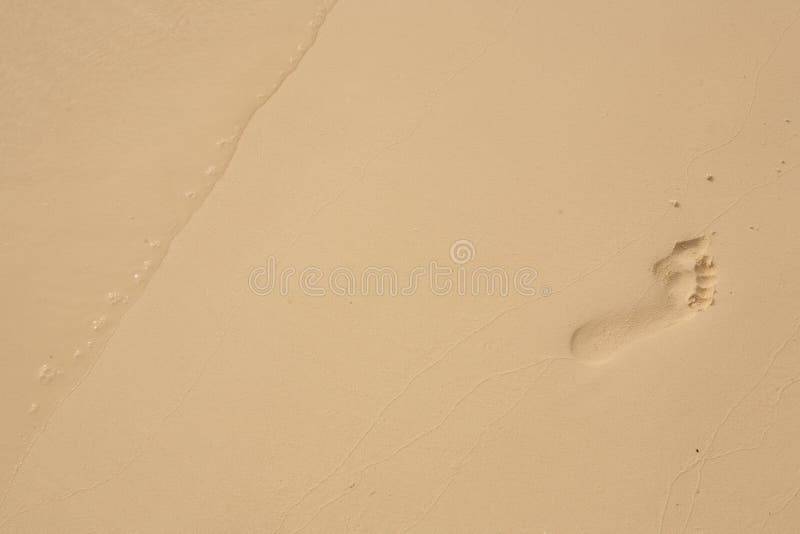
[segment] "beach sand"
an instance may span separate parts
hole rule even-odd
[[[247,2],[118,2],[104,7],[21,5],[4,10],[1,202],[3,439],[0,448],[0,532],[481,532],[560,533],[795,532],[800,524],[800,278],[800,170],[800,11],[789,1],[665,5],[513,2]]]

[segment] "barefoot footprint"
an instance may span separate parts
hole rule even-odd
[[[671,254],[656,263],[652,268],[657,281],[637,304],[630,309],[591,321],[579,327],[573,334],[571,340],[572,355],[594,363],[606,362],[614,351],[636,340],[694,316],[714,303],[718,271],[712,259],[706,253],[710,244],[707,236],[676,243]]]

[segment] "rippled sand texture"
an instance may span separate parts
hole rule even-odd
[[[121,100],[138,113],[115,114],[85,107],[45,124],[79,132],[57,137],[42,126],[2,149],[19,151],[4,193],[3,255],[9,258],[6,358],[13,364],[4,411],[14,441],[3,449],[8,467],[0,507],[0,532],[556,532],[561,533],[794,532],[800,521],[800,278],[800,98],[800,14],[795,3],[538,3],[506,1],[395,2],[342,0],[332,9],[299,66],[242,131],[232,162],[151,275],[165,249],[147,245],[169,240],[210,186],[209,166],[220,172],[238,134],[263,87],[244,87],[270,70],[246,59],[292,41],[275,58],[273,75],[299,42],[254,29],[278,21],[249,2],[221,8],[198,4],[181,30],[197,37],[169,62],[125,42],[125,32],[109,34],[109,46],[139,59],[104,59],[116,111]],[[433,261],[453,267],[450,246],[468,239],[476,253],[465,266],[536,267],[538,295],[435,295],[423,289],[406,296],[309,296],[298,290],[259,296],[247,286],[252,273],[276,256],[279,266],[302,268],[390,266],[402,274]],[[95,337],[91,322],[116,309],[104,300],[110,291],[135,296],[90,372],[56,410],[27,413],[29,403],[52,404],[81,373],[70,351]],[[305,36],[316,5],[275,8]],[[71,74],[80,90],[100,91],[103,85],[78,72]],[[22,105],[4,106],[4,114],[38,107],[6,83]],[[222,68],[242,62],[242,79],[213,71],[210,57]],[[37,385],[36,372],[44,364],[57,371]],[[109,32],[113,13],[91,12]],[[35,155],[52,144],[55,156],[41,164]],[[146,276],[147,290],[135,292],[134,273]],[[142,171],[105,183],[135,163]],[[171,105],[150,109],[171,93]],[[24,455],[16,446],[35,436]],[[7,46],[26,46],[22,35]]]

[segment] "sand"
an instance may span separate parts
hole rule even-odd
[[[28,4],[4,8],[0,217],[3,291],[0,474],[0,532],[491,532],[550,533],[795,532],[800,524],[800,346],[800,228],[798,218],[800,147],[800,13],[792,2],[675,5],[495,2],[254,2],[63,5]]]

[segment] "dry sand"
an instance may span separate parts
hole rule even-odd
[[[800,529],[800,217],[800,11],[789,1],[651,5],[645,3],[407,2],[247,2],[5,3],[2,16],[0,238],[2,274],[0,532],[213,532],[794,533]]]

